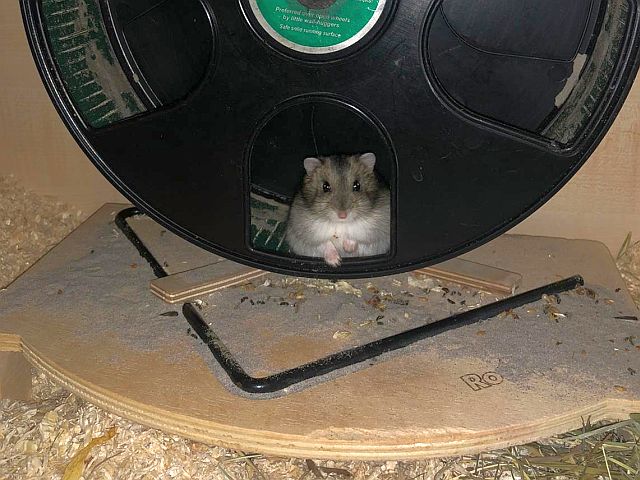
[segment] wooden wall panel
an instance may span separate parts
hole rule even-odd
[[[27,187],[41,194],[55,196],[78,207],[87,212],[92,212],[104,203],[111,201],[123,201],[123,197],[104,179],[89,161],[68,132],[57,114],[45,90],[32,58],[23,27],[18,0],[1,0],[0,5],[0,175],[14,174]]]
[[[594,239],[604,242],[615,254],[629,231],[640,241],[640,82],[637,78],[624,106],[611,129],[594,154],[582,168],[556,196],[528,219],[514,229],[514,233]]]

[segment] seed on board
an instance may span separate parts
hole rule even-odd
[[[416,288],[425,289],[433,289],[436,285],[435,281],[431,278],[418,274],[416,274],[408,277],[408,282],[409,286]]]
[[[552,320],[556,320],[560,318],[566,318],[566,314],[560,312],[555,306],[551,305],[545,305],[544,309],[543,307],[543,312]]]
[[[349,337],[352,335],[351,332],[343,330],[337,330],[333,335],[333,339],[344,339]]]
[[[520,318],[512,309],[508,309],[500,314],[500,318],[504,318],[509,317],[513,318],[515,320],[519,320]]]
[[[391,298],[387,300],[389,300],[392,303],[398,305],[405,306],[409,305],[409,301],[405,299]]]
[[[365,302],[370,305],[376,309],[380,311],[384,311],[386,308],[386,306],[378,295],[375,295],[370,299]]]
[[[369,282],[366,285],[367,292],[368,291],[374,294],[378,294],[380,291],[376,286]]]
[[[354,287],[349,283],[345,281],[339,281],[335,283],[335,290],[347,294],[354,295],[357,297],[361,297],[362,293],[360,289]]]
[[[304,299],[306,297],[305,296],[302,290],[297,290],[299,291],[291,292],[288,295],[289,299],[298,300]]]

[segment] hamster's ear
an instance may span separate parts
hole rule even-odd
[[[371,171],[373,171],[376,161],[376,157],[374,153],[365,153],[361,155],[360,154],[359,160]]]
[[[306,171],[307,175],[311,175],[322,163],[318,158],[313,157],[309,157],[304,159],[304,167]]]

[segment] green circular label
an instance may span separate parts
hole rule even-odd
[[[387,0],[250,0],[250,6],[257,20],[269,35],[283,45],[297,51],[317,54],[335,52],[353,45],[365,36],[375,25],[380,18]],[[324,6],[326,8],[310,8],[304,4]]]

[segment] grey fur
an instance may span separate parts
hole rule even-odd
[[[388,252],[390,245],[390,193],[388,187],[380,181],[374,170],[375,155],[371,154],[361,155],[338,155],[305,159],[304,164],[307,172],[303,179],[301,188],[295,196],[290,211],[285,235],[293,253],[303,256],[327,258],[327,248],[332,248],[327,242],[332,242],[339,255],[337,263],[344,257],[380,255]],[[345,250],[345,242],[356,241],[356,251]],[[337,214],[342,211],[348,214],[347,219],[340,220]],[[360,191],[354,191],[355,181],[360,185]],[[326,184],[330,187],[330,191],[326,193],[322,187]]]

